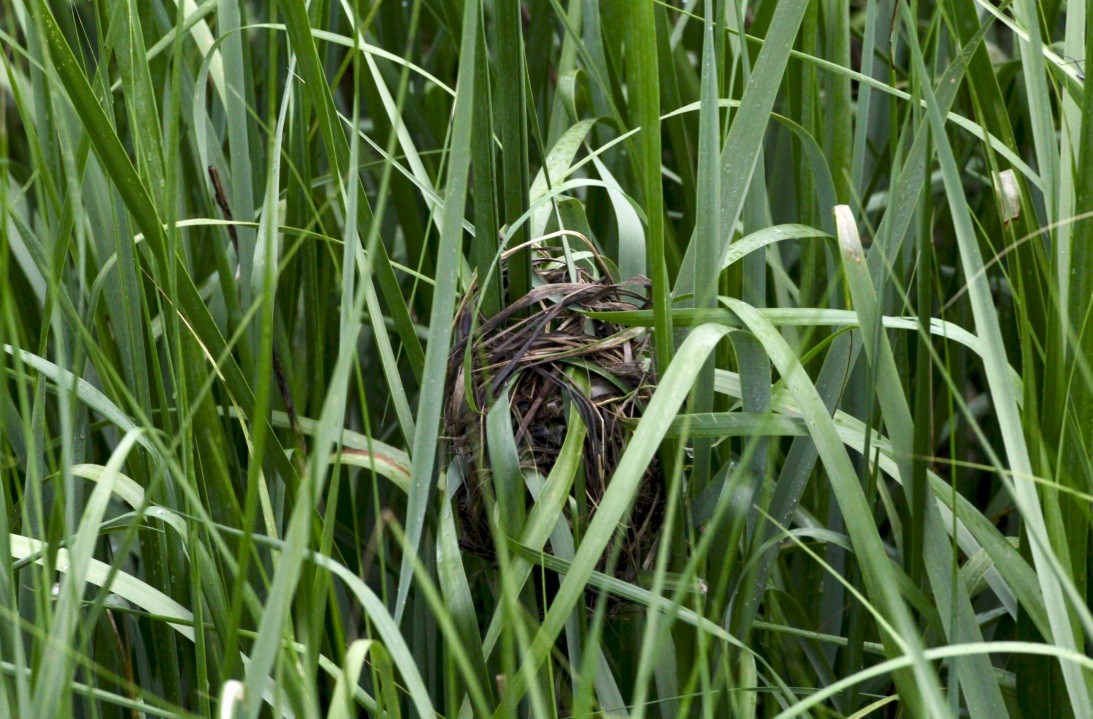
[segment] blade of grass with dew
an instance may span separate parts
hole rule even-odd
[[[1053,355],[1064,358],[1062,362],[1044,363],[1044,384],[1033,389],[1032,398],[1040,405],[1042,430],[1048,447],[1055,447],[1054,476],[1073,488],[1088,488],[1093,477],[1088,458],[1093,435],[1089,430],[1093,416],[1093,384],[1087,365],[1093,343],[1089,319],[1093,309],[1093,274],[1081,263],[1080,241],[1090,236],[1086,217],[1093,206],[1093,183],[1088,176],[1093,154],[1093,93],[1065,92],[1059,114],[1060,177],[1055,218],[1086,219],[1082,224],[1063,222],[1054,228],[1050,249],[1053,276],[1048,346]],[[1066,532],[1072,574],[1080,594],[1089,597],[1089,555],[1085,540],[1089,530],[1088,503],[1059,496],[1060,516]],[[1066,14],[1065,57],[1086,57],[1087,48],[1093,47],[1093,36],[1088,27],[1088,9],[1084,4],[1068,5]],[[1053,683],[1048,669],[1048,681],[1043,681],[1044,669],[1032,661],[1028,667],[1018,667],[1018,675],[1035,694],[1025,693],[1025,706],[1043,705]],[[1035,332],[1036,327],[1029,322],[1025,332]]]
[[[255,457],[264,456],[267,439],[273,432],[268,432],[275,353],[273,333],[276,317],[275,305],[280,251],[277,216],[277,209],[281,179],[281,148],[284,142],[286,122],[295,100],[293,88],[290,83],[284,91],[274,130],[268,140],[268,162],[258,229],[250,238],[249,247],[238,260],[247,265],[241,277],[244,306],[257,302],[261,305],[257,322],[251,326],[249,333],[253,351],[249,360],[256,383],[254,413],[248,419],[253,426],[251,451]],[[244,532],[237,551],[236,562],[244,576],[249,572],[253,547],[253,533],[260,503],[265,511],[267,532],[275,533],[271,516],[269,494],[276,482],[267,480],[262,462],[251,462],[248,468],[247,485],[242,521]],[[246,583],[236,583],[232,588],[232,625],[239,626],[242,617]],[[237,183],[233,181],[234,197],[252,194],[249,158]],[[246,127],[228,127],[233,144],[247,142]],[[241,50],[226,43],[225,54],[230,63],[233,57],[242,64]],[[234,634],[226,643],[226,652],[234,656]],[[243,82],[229,69],[229,83]],[[253,198],[244,200],[248,212],[253,214]],[[290,71],[295,69],[295,58],[288,63]],[[239,153],[249,152],[249,147],[242,146]]]
[[[1059,308],[1060,322],[1067,336],[1066,388],[1057,403],[1061,406],[1071,405],[1073,420],[1064,426],[1065,438],[1060,444],[1060,452],[1064,458],[1065,468],[1057,473],[1059,477],[1069,476],[1071,486],[1088,488],[1091,472],[1087,459],[1089,447],[1093,446],[1093,385],[1088,358],[1093,357],[1093,277],[1093,272],[1074,256],[1065,262],[1060,258],[1059,274],[1060,278]],[[1069,191],[1075,196],[1074,207],[1077,217],[1085,218],[1083,225],[1074,226],[1073,245],[1090,237],[1088,214],[1093,210],[1093,180],[1088,169],[1093,166],[1093,92],[1087,91],[1083,94],[1077,152],[1078,162],[1074,169],[1075,181]],[[1088,26],[1089,8],[1086,7],[1085,47],[1087,53],[1093,46],[1093,33]],[[1064,294],[1062,277],[1068,262],[1070,269],[1067,280],[1070,284]],[[1075,516],[1074,524],[1088,524],[1088,516]],[[1080,580],[1083,569],[1075,564],[1074,569],[1076,580]],[[1081,583],[1087,594],[1090,589],[1087,578]],[[1068,26],[1068,38],[1079,33]],[[1075,7],[1074,14],[1081,12]]]

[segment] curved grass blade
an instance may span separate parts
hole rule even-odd
[[[899,584],[887,559],[886,553],[857,475],[829,413],[798,359],[778,332],[753,308],[737,300],[728,299],[727,303],[763,345],[786,385],[799,405],[846,521],[870,599],[898,632],[898,637],[883,632],[882,637],[890,657],[907,653],[913,658],[912,674],[896,674],[895,680],[904,702],[912,712],[919,711],[938,717],[950,716],[949,709],[941,697],[933,669],[923,660],[921,639],[898,588]]]
[[[667,430],[671,418],[678,411],[702,365],[716,344],[729,330],[715,325],[703,325],[694,329],[684,342],[662,378],[610,481],[573,561],[571,570],[560,587],[524,659],[524,668],[509,680],[518,696],[526,686],[526,672],[536,670],[548,656],[570,613],[583,594],[585,584],[627,511],[646,467],[656,452]]]
[[[1070,581],[1053,551],[1041,502],[1034,484],[1026,478],[1034,474],[1015,393],[1007,375],[1008,363],[996,309],[983,268],[983,261],[971,216],[965,203],[958,166],[946,134],[938,102],[929,85],[924,87],[924,98],[941,168],[965,276],[969,278],[969,296],[978,334],[984,344],[984,362],[989,390],[1003,437],[1008,464],[1014,473],[1014,497],[1028,531],[1034,561],[1052,628],[1051,640],[1065,651],[1078,651],[1077,642],[1063,590]],[[1093,715],[1093,702],[1086,679],[1076,665],[1068,662],[1061,665],[1072,707],[1077,715]],[[917,45],[911,43],[916,72],[927,73]],[[910,22],[904,11],[904,23]]]
[[[866,355],[876,375],[877,392],[882,414],[889,429],[892,446],[912,511],[913,534],[919,537],[926,553],[925,566],[946,634],[951,643],[977,643],[983,640],[967,590],[959,576],[954,578],[951,569],[957,560],[952,548],[944,539],[945,530],[935,505],[926,501],[927,486],[917,487],[913,481],[912,460],[914,453],[914,424],[890,343],[881,323],[877,298],[867,266],[863,262],[864,253],[852,212],[847,205],[839,205],[835,212],[846,277],[860,321]],[[989,659],[984,656],[952,660],[971,716],[985,719],[1005,715],[1006,708]],[[904,551],[917,551],[919,546],[904,546]],[[915,492],[924,493],[920,501],[915,501]]]

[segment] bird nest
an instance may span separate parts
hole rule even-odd
[[[548,475],[557,460],[568,428],[567,417],[575,409],[587,429],[583,447],[583,472],[575,482],[566,516],[572,527],[578,518],[583,527],[593,518],[634,426],[651,396],[655,382],[649,333],[643,328],[628,328],[588,316],[584,313],[648,309],[649,281],[643,277],[615,284],[603,260],[594,252],[571,254],[568,261],[552,250],[534,249],[532,290],[491,318],[483,317],[478,310],[477,283],[465,295],[455,318],[455,339],[448,370],[452,394],[446,409],[447,434],[455,454],[463,458],[466,478],[456,497],[461,527],[461,544],[467,550],[489,559],[494,557],[494,540],[490,530],[487,498],[495,497],[486,437],[486,414],[499,398],[506,397],[522,469]],[[616,536],[619,552],[613,574],[628,581],[650,566],[656,538],[662,521],[664,499],[658,461],[654,460],[644,474],[626,526]],[[598,563],[604,570],[612,547]],[[534,500],[524,487],[525,500],[529,508]]]

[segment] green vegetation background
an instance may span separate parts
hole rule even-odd
[[[1093,224],[1093,95],[1084,89],[1093,18],[1082,0],[403,0],[4,0],[0,23],[0,716],[841,717],[1093,717],[1089,561],[1093,441]],[[583,235],[626,277],[649,276],[651,310],[615,319],[650,328],[660,382],[590,523],[569,489],[581,476],[582,421],[573,414],[560,458],[546,477],[517,471],[497,494],[494,561],[460,551],[456,483],[441,423],[454,310],[475,275],[485,279],[502,251],[551,233],[554,248]],[[658,451],[667,503],[657,552],[638,576],[622,579],[596,570]],[[483,285],[482,310],[490,315],[532,285],[526,248]],[[489,432],[494,472],[517,452],[502,412]],[[542,493],[528,506],[523,481]]]

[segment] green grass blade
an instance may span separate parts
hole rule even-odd
[[[982,270],[983,263],[971,218],[964,203],[956,163],[933,92],[927,87],[924,92],[930,123],[942,170],[965,274],[969,279],[969,293],[977,331],[985,347],[984,363],[991,394],[1005,441],[1005,450],[1010,466],[1015,473],[1015,499],[1025,521],[1032,544],[1032,552],[1052,628],[1052,639],[1064,651],[1076,650],[1075,636],[1061,586],[1065,576],[1061,576],[1058,561],[1051,552],[1052,543],[1048,535],[1040,500],[1032,483],[1025,478],[1033,475],[1028,449],[1013,388],[1006,375],[1007,362],[996,310]],[[1065,662],[1063,669],[1071,702],[1077,715],[1093,712],[1093,706],[1085,680],[1075,665]],[[918,72],[925,72],[921,57],[915,55]]]
[[[916,489],[910,480],[913,474],[911,463],[914,455],[914,422],[905,396],[891,345],[881,323],[876,293],[864,261],[864,253],[852,212],[848,206],[840,205],[835,208],[844,268],[853,301],[860,318],[864,349],[877,378],[878,396],[883,416],[888,427],[895,456],[911,506],[924,511],[923,516],[909,518],[915,525],[915,532],[924,536],[926,567],[941,619],[949,639],[952,643],[977,643],[983,641],[966,586],[948,570],[957,560],[950,545],[943,540],[944,526],[935,506],[926,502],[915,503],[910,496]],[[953,661],[971,716],[987,718],[1004,714],[1005,706],[990,663],[984,656]],[[909,546],[904,551],[915,551],[915,546]]]
[[[477,43],[478,3],[473,0],[464,7],[463,29],[451,145],[453,154],[450,162],[437,266],[437,279],[429,325],[430,338],[426,354],[412,455],[413,463],[406,527],[407,544],[402,562],[394,615],[397,621],[401,620],[410,588],[412,562],[420,544],[426,511],[433,494],[438,432],[445,392],[447,363],[452,331],[451,324],[455,306],[457,268],[461,250],[463,216],[467,195],[474,97],[475,58]]]

